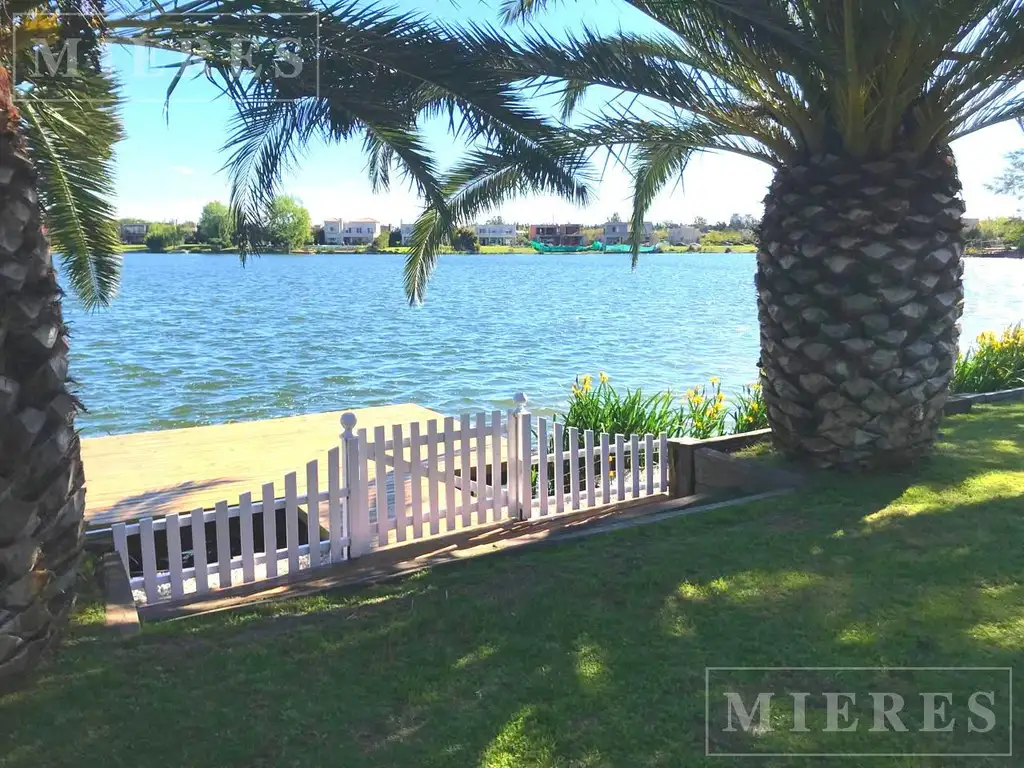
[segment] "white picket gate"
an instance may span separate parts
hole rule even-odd
[[[366,430],[360,430],[358,443],[361,454],[373,471],[366,523],[367,539],[362,539],[362,525],[356,538],[358,554],[373,548],[451,533],[510,518],[505,448],[506,431],[501,410],[444,418],[440,425],[436,419],[427,421],[424,434],[418,423],[394,426],[389,440],[384,427],[375,427],[372,441]]]
[[[377,549],[442,536],[508,520],[527,520],[565,514],[664,493],[668,488],[667,435],[612,435],[578,430],[525,411],[526,397],[519,393],[514,410],[482,412],[405,425],[357,430],[355,414],[343,414],[340,446],[328,452],[325,479],[318,460],[306,465],[304,494],[299,494],[297,473],[286,475],[282,496],[271,482],[264,485],[258,502],[245,492],[235,503],[223,499],[213,509],[113,525],[114,542],[138,599],[150,604],[170,599],[187,601],[228,586],[246,584],[359,557]]]

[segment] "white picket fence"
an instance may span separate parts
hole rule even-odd
[[[280,497],[273,483],[263,484],[261,501],[254,501],[249,493],[217,503],[213,509],[113,525],[114,542],[139,603],[197,599],[212,590],[259,581],[360,557],[377,549],[450,534],[508,520],[527,520],[565,514],[664,493],[668,486],[667,435],[612,435],[578,430],[526,412],[524,395],[518,394],[515,410],[482,412],[420,423],[357,430],[355,414],[343,414],[340,446],[328,452],[325,479],[318,460],[306,464],[304,493],[299,495],[297,473],[287,474]]]
[[[521,456],[529,456],[528,468],[518,471],[519,488],[515,492],[521,520],[578,511],[596,506],[628,501],[666,492],[668,488],[668,460],[662,461],[668,452],[668,435],[613,435],[586,430],[582,434],[575,428],[543,418],[537,419],[535,428],[530,413],[523,413],[513,426],[514,436],[510,441],[517,444],[516,461],[522,466]]]

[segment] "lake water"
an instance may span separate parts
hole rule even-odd
[[[122,292],[109,309],[86,314],[69,298],[66,313],[72,327],[72,376],[89,411],[78,420],[87,436],[280,416],[411,401],[450,414],[477,407],[508,407],[515,391],[526,391],[533,410],[562,407],[576,374],[606,370],[616,386],[680,391],[719,375],[727,392],[754,380],[758,346],[753,254],[646,254],[634,273],[624,255],[452,255],[443,257],[424,306],[408,307],[402,292],[401,255],[276,255],[259,257],[242,269],[235,255],[129,254],[125,256]],[[965,340],[1024,318],[1024,260],[967,259]]]

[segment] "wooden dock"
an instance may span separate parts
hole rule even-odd
[[[285,474],[296,471],[301,475],[307,462],[316,459],[325,460],[328,450],[339,445],[341,411],[284,418],[83,439],[82,448],[87,481],[86,514],[87,527],[96,528],[149,515],[154,517],[201,508],[211,508],[219,500],[234,499],[246,491],[256,494],[263,483],[273,482],[281,488]],[[352,410],[357,416],[356,430],[366,428],[372,437],[374,427],[418,422],[425,433],[428,420],[443,418],[441,414],[411,403]]]

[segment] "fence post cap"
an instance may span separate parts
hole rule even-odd
[[[352,429],[356,426],[357,418],[355,414],[351,412],[344,412],[341,417],[340,420],[346,434],[351,433]]]

